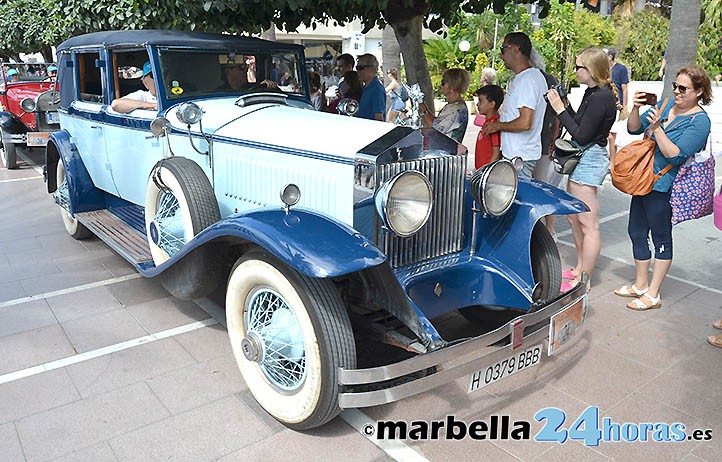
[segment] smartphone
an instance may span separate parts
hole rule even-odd
[[[653,93],[645,93],[645,95],[644,104],[649,105],[656,105],[657,103],[657,95]]]

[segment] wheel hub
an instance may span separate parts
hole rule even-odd
[[[262,341],[256,332],[249,332],[247,336],[241,341],[241,348],[246,359],[253,362],[260,363],[263,361],[264,353],[263,343]]]
[[[158,226],[155,220],[154,220],[150,222],[149,228],[151,241],[156,245],[159,245],[159,231]]]

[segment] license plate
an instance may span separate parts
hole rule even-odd
[[[577,333],[584,321],[586,314],[586,297],[582,297],[571,305],[558,313],[552,316],[550,320],[548,355],[551,356],[563,346]]]
[[[48,139],[51,133],[49,132],[28,132],[26,136],[27,136],[26,143],[29,146],[47,146]]]
[[[467,393],[470,393],[516,373],[529,368],[540,363],[542,355],[542,344],[538,344],[510,356],[483,369],[477,371],[472,374],[469,379],[469,384]]]
[[[46,115],[46,119],[48,124],[57,124],[60,122],[58,112],[47,112]]]

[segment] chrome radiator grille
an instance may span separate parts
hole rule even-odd
[[[460,251],[462,247],[462,217],[466,156],[454,155],[382,164],[377,167],[377,187],[400,172],[410,170],[416,170],[426,175],[431,183],[434,201],[431,215],[426,225],[416,234],[408,238],[402,238],[380,230],[378,234],[382,240],[387,238],[388,242],[379,242],[386,251],[391,267],[399,267]]]

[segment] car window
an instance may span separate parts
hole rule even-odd
[[[159,53],[162,72],[162,80],[168,99],[174,99],[195,96],[230,94],[240,94],[261,89],[261,84],[267,80],[273,81],[281,92],[302,96],[306,94],[305,86],[301,71],[300,55],[293,53],[254,53],[227,51],[160,49]]]
[[[100,58],[99,52],[79,52],[77,56],[80,90],[80,100],[95,103],[103,103],[103,88],[101,74],[101,68],[97,67],[96,63]]]

